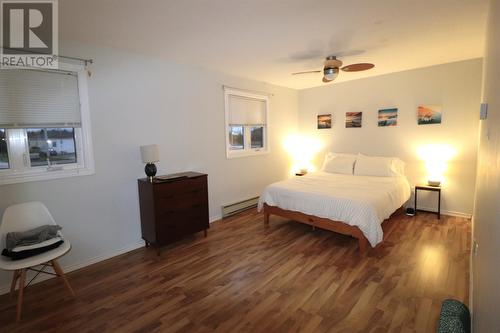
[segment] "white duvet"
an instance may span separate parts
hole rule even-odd
[[[274,183],[266,187],[259,200],[258,210],[261,211],[264,203],[287,210],[297,211],[306,214],[343,222],[350,225],[358,227],[363,233],[373,247],[383,240],[383,232],[380,224],[410,198],[410,185],[404,176],[390,177],[358,176],[321,172],[316,172]]]

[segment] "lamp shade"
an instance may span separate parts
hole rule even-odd
[[[155,144],[150,144],[152,145],[145,145],[140,147],[141,155],[141,156],[143,163],[149,163],[158,162],[159,160],[159,146]]]

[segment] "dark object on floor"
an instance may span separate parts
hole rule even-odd
[[[466,305],[459,301],[452,299],[445,299],[442,304],[439,321],[437,332],[440,333],[471,333],[471,321],[470,314],[469,310]]]
[[[21,232],[11,232],[7,233],[6,238],[6,247],[9,251],[18,246],[23,246],[37,244],[50,239],[54,238],[58,236],[58,231],[62,229],[59,225],[44,225],[39,227],[29,230]]]
[[[61,240],[53,244],[38,248],[27,250],[15,252],[16,251],[10,251],[4,248],[1,254],[4,256],[11,258],[13,260],[19,260],[31,257],[49,251],[58,247],[65,241]]]
[[[406,208],[406,215],[410,216],[414,216],[415,215],[415,211],[414,208],[408,207],[410,208]]]

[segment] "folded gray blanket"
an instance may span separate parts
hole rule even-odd
[[[37,244],[50,239],[54,238],[58,236],[58,231],[62,229],[59,225],[45,225],[23,232],[13,232],[7,233],[6,238],[6,248],[10,251],[14,248],[18,246],[25,246],[30,245]]]

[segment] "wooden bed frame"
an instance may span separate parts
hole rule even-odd
[[[354,238],[358,239],[359,249],[360,254],[363,255],[367,254],[368,247],[371,247],[367,239],[358,227],[349,225],[345,223],[302,213],[295,211],[285,210],[275,206],[271,206],[264,203],[264,223],[269,226],[269,218],[271,214],[280,216],[286,218],[313,226],[313,228],[317,227],[323,229],[354,237]]]

